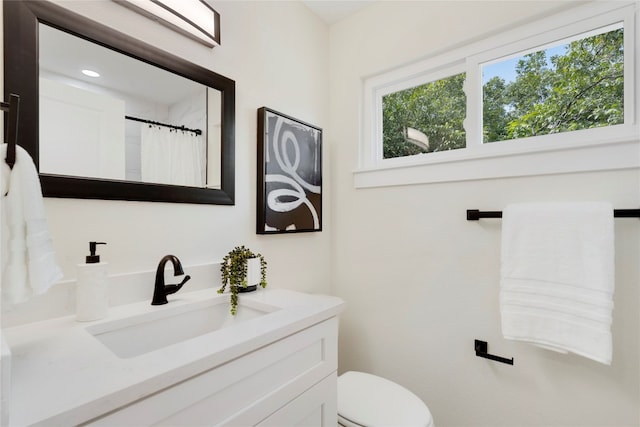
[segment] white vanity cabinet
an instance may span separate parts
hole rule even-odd
[[[121,408],[96,418],[84,424],[92,426],[143,425],[189,426],[193,425],[266,426],[335,426],[337,422],[336,408],[337,390],[336,386],[338,318],[333,317],[285,337],[228,362],[205,371]]]
[[[153,306],[145,301],[110,308],[108,318],[92,322],[76,322],[73,315],[1,330],[11,352],[11,381],[8,399],[8,426],[163,426],[335,426],[337,422],[337,357],[338,317],[345,307],[344,301],[334,296],[303,293],[281,289],[267,289],[242,296],[237,316],[229,315],[227,294],[218,294],[213,288],[179,294],[167,305]]]

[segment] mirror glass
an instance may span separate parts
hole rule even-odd
[[[4,95],[15,94],[21,96],[18,123],[18,143],[29,153],[38,169],[43,195],[47,197],[231,205],[235,204],[235,81],[164,50],[160,46],[150,45],[48,1],[11,1],[2,3],[4,47]],[[83,75],[82,70],[97,72],[99,77]]]
[[[221,92],[197,82],[44,24],[38,23],[39,53],[39,170],[46,174],[220,189]]]

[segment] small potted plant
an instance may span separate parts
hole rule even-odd
[[[235,315],[237,311],[238,297],[238,292],[248,292],[256,290],[258,284],[264,288],[267,284],[266,279],[266,273],[267,263],[262,255],[258,253],[254,253],[249,249],[243,246],[233,248],[224,258],[221,264],[222,287],[217,292],[223,294],[228,284],[231,294],[231,314]],[[257,267],[259,264],[259,274],[257,274]]]

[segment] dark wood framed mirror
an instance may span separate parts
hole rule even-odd
[[[30,154],[39,170],[44,197],[170,202],[233,205],[235,190],[235,81],[180,58],[46,1],[4,1],[4,85],[5,99],[13,92],[21,96],[18,143]],[[43,53],[39,51],[47,44],[38,35],[45,31],[57,31],[91,45],[117,54],[205,88],[206,93],[215,92],[215,107],[209,99],[204,104],[205,129],[214,127],[207,113],[216,110],[217,143],[204,154],[204,181],[201,185],[181,184],[163,184],[159,181],[133,180],[123,174],[106,176],[68,172],[47,166],[43,169],[44,144],[41,140],[41,126],[46,126],[40,116],[43,107],[41,88]],[[69,146],[48,149],[65,160],[77,164],[85,162],[79,158],[79,150]],[[53,120],[47,115],[48,122],[52,122],[69,135],[77,133],[70,125],[61,125],[58,119]],[[209,184],[207,171],[215,171],[216,184]],[[70,114],[78,123],[83,120]]]

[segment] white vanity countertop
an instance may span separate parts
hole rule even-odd
[[[10,425],[76,425],[132,402],[206,370],[214,367],[336,315],[344,309],[344,302],[337,297],[308,294],[280,289],[268,289],[240,295],[240,301],[249,300],[277,307],[276,311],[157,350],[131,358],[119,358],[86,330],[87,326],[212,298],[229,298],[229,294],[218,295],[215,288],[199,291],[179,293],[169,296],[170,304],[152,307],[148,301],[110,308],[108,319],[92,322],[76,322],[74,315],[2,330],[3,335],[11,350],[11,384],[9,416]]]

